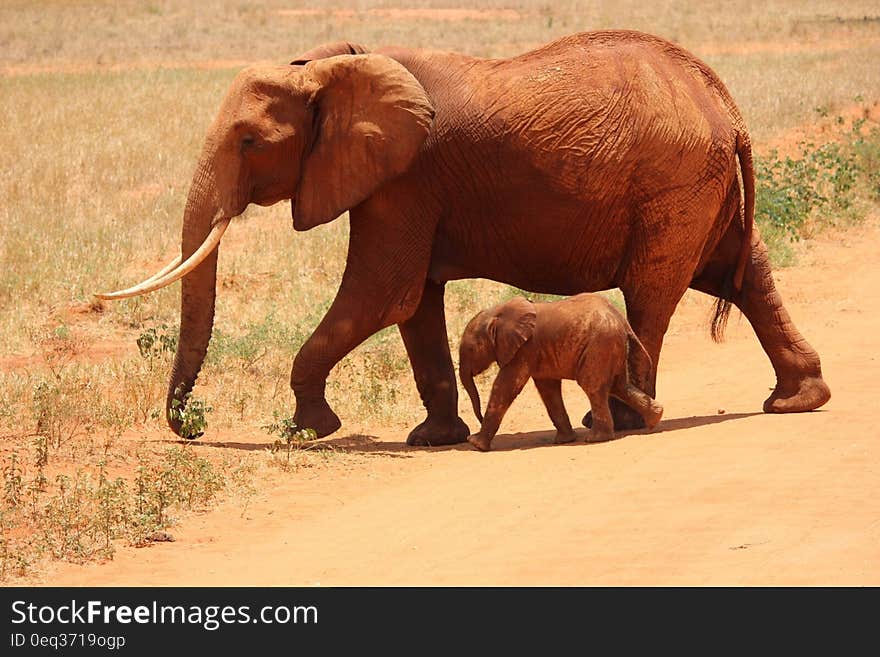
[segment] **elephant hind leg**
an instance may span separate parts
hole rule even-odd
[[[783,413],[808,411],[820,407],[830,399],[831,391],[823,379],[819,355],[798,331],[785,308],[775,286],[765,245],[757,236],[752,245],[752,257],[747,266],[743,289],[735,302],[749,320],[773,365],[777,380],[774,390],[764,403],[763,408],[765,412]]]
[[[557,432],[554,443],[559,444],[573,442],[576,437],[571,425],[564,403],[561,392],[561,379],[534,379],[535,385]]]
[[[588,381],[577,381],[589,398],[591,409],[591,423],[590,432],[585,442],[591,443],[608,441],[614,438],[615,424],[609,403],[611,399],[609,395],[610,387],[607,383],[595,384]]]
[[[417,387],[428,417],[410,432],[406,444],[413,446],[425,446],[464,443],[471,431],[458,414],[458,393],[454,369],[448,344],[444,307],[444,284],[427,280],[419,305],[412,317],[398,325],[413,371]]]
[[[675,281],[666,286],[645,284],[652,279],[647,275],[633,278],[634,283],[626,284],[621,288],[625,297],[628,321],[650,357],[650,364],[631,350],[628,364],[629,380],[636,389],[650,399],[655,396],[657,369],[664,336],[677,304],[687,287],[687,281]],[[646,410],[640,400],[635,404],[632,396],[623,390],[611,398],[610,407],[616,430],[632,430],[645,428],[649,417],[654,420],[655,410]],[[591,410],[583,419],[584,426],[592,428],[595,413]]]
[[[645,424],[646,428],[652,429],[660,422],[664,410],[662,405],[657,402],[641,390],[629,382],[625,377],[621,377],[621,380],[612,392],[613,395],[623,401],[640,415]]]
[[[657,370],[664,336],[677,304],[687,287],[687,282],[682,280],[670,280],[666,286],[647,285],[645,281],[651,281],[650,275],[633,276],[632,283],[621,286],[626,302],[627,318],[634,332],[650,357],[650,363],[631,350],[628,359],[628,374],[626,386],[616,386],[610,403],[616,430],[631,430],[654,427],[662,414],[662,407],[651,399],[655,396]],[[592,422],[592,417],[589,413],[584,419],[584,425],[589,426],[588,422]]]
[[[775,286],[766,247],[755,228],[752,237],[751,254],[745,270],[742,289],[733,295],[732,300],[748,319],[773,366],[777,381],[772,393],[763,404],[764,413],[781,413],[809,411],[824,405],[830,398],[830,390],[823,378],[819,356],[794,325]],[[721,293],[725,273],[730,265],[731,244],[741,239],[741,227],[734,223],[720,243],[715,255],[691,285],[695,289],[714,295]]]

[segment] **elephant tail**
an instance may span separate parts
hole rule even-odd
[[[653,367],[653,362],[651,357],[637,336],[627,322],[628,359],[627,357],[628,365],[635,365],[636,369],[641,372],[651,372]]]
[[[744,273],[751,249],[751,240],[755,211],[755,176],[750,139],[748,133],[744,131],[740,131],[737,136],[736,150],[739,161],[743,185],[744,199],[743,228],[743,238],[733,282],[734,290],[738,293],[742,288]]]
[[[733,296],[742,290],[745,269],[750,255],[755,209],[755,176],[751,145],[748,133],[743,129],[737,133],[736,151],[739,162],[743,188],[743,235],[736,266],[732,276],[724,282],[722,292],[717,299],[711,324],[711,337],[716,342],[721,342],[731,308]]]

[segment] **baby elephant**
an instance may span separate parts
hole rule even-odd
[[[575,438],[561,395],[561,379],[574,379],[588,395],[593,415],[592,429],[587,442],[599,442],[612,439],[614,430],[609,404],[609,394],[618,398],[641,414],[648,428],[653,428],[660,420],[664,408],[645,393],[630,383],[627,365],[629,351],[644,361],[644,371],[650,371],[650,357],[624,317],[602,296],[595,294],[582,294],[551,303],[533,303],[521,297],[480,312],[468,324],[460,342],[460,378],[471,399],[475,413],[481,424],[480,432],[467,438],[478,450],[487,451],[505,413],[531,376],[557,432],[555,443],[572,442]],[[493,385],[485,416],[481,412],[479,395],[473,378],[487,369],[494,360],[501,367]]]

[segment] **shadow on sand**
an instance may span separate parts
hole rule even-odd
[[[650,431],[645,429],[637,430],[619,431],[615,433],[614,441],[630,436],[653,435],[684,430],[734,420],[742,419],[763,414],[761,411],[751,413],[742,413],[722,414],[663,419],[657,427]],[[498,434],[492,442],[492,451],[505,451],[530,449],[539,447],[554,446],[555,430],[548,431],[537,431],[507,434]],[[588,430],[584,428],[575,429],[577,436],[577,441],[558,446],[561,447],[583,445],[588,434]],[[599,446],[603,443],[591,443]],[[458,449],[462,446],[452,446]]]
[[[323,439],[305,444],[300,450],[317,452],[326,451],[383,456],[395,458],[409,458],[412,453],[420,451],[469,451],[475,449],[467,443],[429,447],[411,447],[401,440],[389,441],[376,436],[357,433]],[[633,430],[616,432],[614,441],[628,436],[651,435],[673,432],[761,415],[761,412],[710,415],[663,419],[654,430]],[[555,431],[551,430],[503,434],[498,434],[492,442],[492,451],[522,450],[554,445]],[[200,448],[217,448],[250,451],[271,449],[272,441],[256,442],[167,440],[168,443],[187,444]],[[576,430],[577,440],[566,445],[582,445],[588,433],[587,429],[581,428]]]
[[[425,448],[417,448],[409,447],[403,442],[386,442],[376,436],[354,433],[347,435],[322,439],[305,443],[297,449],[303,452],[333,452],[389,456],[395,458],[409,458],[406,452]],[[188,445],[198,448],[209,448],[230,449],[246,451],[257,451],[270,450],[275,440],[269,439],[260,442],[222,441],[205,441],[197,440],[170,439],[163,441],[169,444]]]

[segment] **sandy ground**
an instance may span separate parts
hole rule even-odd
[[[669,331],[660,366],[659,395],[667,414],[655,432],[629,434],[607,444],[553,446],[551,425],[531,384],[512,407],[490,454],[477,453],[468,446],[416,450],[403,445],[405,433],[376,427],[365,436],[341,434],[326,440],[363,457],[329,461],[319,468],[281,474],[251,502],[244,514],[233,501],[173,529],[176,541],[141,549],[120,547],[113,562],[81,566],[55,564],[43,583],[54,585],[327,585],[880,585],[880,431],[873,420],[880,327],[880,269],[876,256],[880,222],[875,218],[859,228],[813,240],[798,266],[777,273],[777,281],[796,323],[819,352],[834,398],[818,412],[779,416],[761,414],[761,404],[773,383],[772,370],[746,320],[732,316],[725,344],[715,345],[708,337],[709,300],[694,292],[682,301]],[[580,391],[569,385],[565,394],[572,419],[579,419],[587,403]],[[265,447],[233,436],[213,436],[233,451]]]

